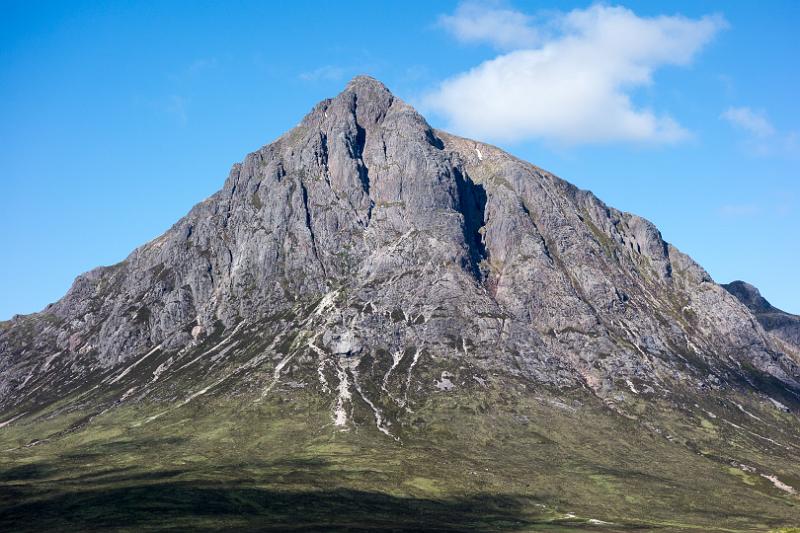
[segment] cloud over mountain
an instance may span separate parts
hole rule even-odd
[[[473,4],[464,4],[452,15],[442,17],[441,24],[461,41],[486,42],[511,50],[444,81],[424,98],[424,105],[445,118],[450,128],[464,134],[511,141],[534,138],[568,144],[626,141],[654,143],[676,142],[688,136],[688,131],[666,113],[638,106],[632,100],[633,90],[653,84],[653,73],[663,66],[688,66],[695,56],[727,24],[721,16],[707,16],[697,19],[675,16],[641,17],[626,8],[600,5],[535,19],[518,11],[502,8],[480,8]],[[495,31],[489,33],[478,31],[482,20]]]

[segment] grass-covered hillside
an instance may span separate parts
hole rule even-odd
[[[796,417],[743,396],[711,399],[707,405],[678,405],[626,393],[610,406],[579,390],[556,394],[504,377],[490,376],[483,382],[425,396],[391,426],[395,440],[377,429],[370,406],[354,399],[351,423],[344,429],[334,426],[329,404],[300,383],[279,384],[275,392],[262,399],[248,395],[202,395],[181,406],[150,401],[117,406],[103,412],[58,410],[70,400],[0,428],[0,529],[7,531],[147,530],[444,531],[776,531],[800,525],[800,500],[793,487],[800,487],[800,438]]]

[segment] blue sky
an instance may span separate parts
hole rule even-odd
[[[642,2],[596,5],[584,2],[512,3],[405,2],[390,9],[381,2],[324,3],[210,2],[0,2],[0,250],[0,319],[38,310],[63,295],[78,273],[123,259],[133,248],[155,237],[222,184],[231,165],[297,123],[319,99],[337,94],[352,75],[366,72],[385,82],[396,94],[422,109],[432,124],[491,141],[597,195],[612,206],[645,216],[657,224],[666,239],[694,257],[719,283],[741,278],[758,286],[775,305],[800,314],[800,175],[800,107],[797,100],[800,10],[799,2]],[[487,109],[449,105],[477,99],[487,103]],[[577,85],[558,86],[573,75]]]

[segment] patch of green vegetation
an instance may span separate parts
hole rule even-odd
[[[752,476],[740,469],[735,467],[730,467],[726,470],[731,474],[740,478],[745,484],[753,486],[756,485],[756,479]]]
[[[605,232],[601,231],[592,221],[589,212],[584,209],[582,219],[584,223],[589,229],[604,252],[609,259],[615,259],[615,245]]]
[[[408,407],[403,408],[378,390],[392,358],[385,350],[365,357],[360,376],[363,391],[393,422],[387,427],[399,442],[378,431],[372,409],[355,393],[346,431],[333,425],[330,412],[336,396],[319,394],[315,364],[304,374],[298,353],[271,394],[257,401],[276,363],[248,370],[242,379],[218,380],[273,342],[273,333],[243,329],[239,341],[245,347],[218,364],[209,355],[177,374],[166,373],[157,398],[121,404],[108,411],[92,408],[63,411],[75,398],[65,398],[38,416],[0,428],[0,530],[140,530],[172,528],[182,530],[257,529],[262,530],[437,531],[637,531],[653,529],[672,531],[763,531],[795,525],[799,501],[752,474],[730,466],[736,458],[766,473],[777,473],[791,485],[800,473],[793,453],[724,423],[722,418],[742,426],[742,411],[714,400],[701,407],[717,414],[713,424],[681,406],[638,399],[631,407],[636,416],[659,424],[658,432],[613,412],[602,401],[579,390],[552,390],[506,375],[488,375],[456,359],[440,360],[424,351],[407,382],[416,347],[408,346],[387,385]],[[119,382],[121,392],[166,360],[170,354],[156,352]],[[287,353],[302,350],[310,334],[296,330],[275,342]],[[196,349],[199,355],[218,343],[227,333],[220,326]],[[448,392],[436,389],[433,382],[448,370],[455,388]],[[217,386],[182,406],[177,401],[216,382]],[[753,431],[784,442],[789,438],[759,427]],[[764,420],[769,416],[743,399],[736,399]],[[297,313],[313,312],[313,301]],[[787,419],[781,431],[796,427]],[[287,386],[288,381],[304,383],[303,387]],[[485,376],[480,385],[472,376]]]
[[[700,417],[700,423],[701,427],[707,430],[708,430],[713,432],[718,428],[708,420],[704,418]]]
[[[377,208],[387,208],[396,207],[405,208],[405,202],[401,201],[393,202],[380,201],[376,202],[374,207]]]

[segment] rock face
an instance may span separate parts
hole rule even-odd
[[[595,196],[494,147],[432,129],[421,115],[372,78],[356,77],[338,97],[318,103],[296,128],[234,165],[221,190],[198,205],[160,237],[136,249],[121,263],[82,274],[63,298],[37,314],[19,317],[0,325],[0,409],[26,412],[77,390],[93,390],[91,397],[109,404],[143,400],[190,401],[194,396],[167,382],[193,383],[216,376],[200,394],[212,394],[221,383],[235,382],[236,393],[265,397],[286,380],[313,387],[330,403],[332,421],[341,426],[351,425],[356,395],[372,407],[378,429],[392,437],[391,422],[415,397],[460,386],[467,367],[477,376],[498,373],[558,388],[583,387],[612,403],[616,390],[635,390],[652,395],[747,387],[766,381],[788,406],[800,389],[798,362],[764,328],[775,330],[772,312],[732,296],[687,255],[664,241],[656,227],[643,218],[608,207]]]
[[[761,295],[757,288],[745,282],[736,280],[730,283],[722,285],[726,290],[735,296],[746,306],[750,309],[764,329],[786,342],[796,347],[800,347],[800,317],[783,311],[773,306],[765,299]]]

